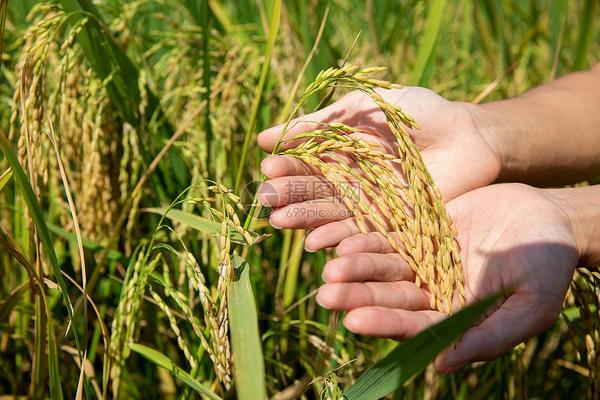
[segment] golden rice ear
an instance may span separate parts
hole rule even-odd
[[[416,121],[399,107],[388,103],[374,88],[392,88],[389,82],[371,78],[369,74],[381,72],[382,68],[367,68],[360,71],[355,65],[338,69],[329,69],[321,72],[304,93],[308,95],[326,87],[341,86],[360,90],[370,96],[384,114],[388,125],[396,140],[398,155],[390,154],[365,141],[351,137],[348,133],[360,132],[355,128],[333,121],[318,129],[301,133],[287,140],[305,139],[299,146],[278,153],[294,157],[319,169],[325,178],[336,188],[344,204],[354,215],[362,232],[368,231],[363,219],[368,215],[374,230],[384,235],[394,250],[400,254],[415,272],[417,284],[425,286],[430,294],[430,308],[449,314],[453,311],[452,301],[455,293],[461,304],[465,303],[463,273],[455,231],[440,194],[424,164],[419,151],[406,130],[418,127]],[[360,189],[360,196],[349,196],[347,191],[341,190],[345,184],[356,184]],[[341,158],[342,154],[353,161],[355,166],[351,167]]]

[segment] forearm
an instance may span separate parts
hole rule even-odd
[[[578,244],[581,265],[600,265],[600,185],[593,186],[558,189],[546,189],[546,191],[565,213],[569,220],[573,234]]]
[[[515,98],[474,106],[476,122],[482,134],[497,156],[501,164],[500,181],[518,181],[541,186],[550,186],[581,181],[600,175],[600,64],[588,71],[571,74],[529,91]]]

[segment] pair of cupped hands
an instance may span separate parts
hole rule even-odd
[[[378,91],[387,102],[398,105],[418,122],[420,128],[408,131],[421,153],[425,164],[441,193],[458,235],[465,280],[465,293],[468,304],[499,292],[504,293],[501,301],[475,326],[466,331],[458,342],[438,356],[435,365],[439,372],[449,372],[472,362],[494,359],[519,343],[551,326],[559,314],[578,259],[577,245],[568,218],[551,192],[516,183],[495,184],[502,169],[502,163],[485,132],[479,128],[476,107],[466,103],[448,101],[428,89],[412,87]],[[309,229],[304,248],[311,252],[334,246],[338,256],[325,265],[323,275],[324,284],[317,293],[317,303],[329,309],[347,311],[343,324],[351,331],[360,334],[401,340],[410,337],[447,316],[429,308],[427,291],[414,283],[415,275],[400,255],[393,251],[385,237],[378,233],[361,234],[354,219],[341,200],[334,197],[322,201],[332,193],[297,189],[325,182],[317,170],[291,157],[270,155],[261,164],[262,171],[269,179],[259,190],[259,200],[274,209],[270,217],[270,224],[277,228]],[[319,126],[318,122],[341,122],[364,131],[364,136],[387,152],[395,148],[395,139],[388,127],[384,115],[368,96],[358,92],[352,92],[326,108],[292,121],[284,139]],[[280,138],[283,126],[276,126],[260,133],[258,143],[263,150],[271,152]],[[284,141],[283,148],[297,145],[297,141]]]

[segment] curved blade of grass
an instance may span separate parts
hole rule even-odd
[[[12,291],[10,295],[0,304],[0,321],[7,321],[11,312],[18,303],[22,294],[34,284],[38,287],[35,298],[34,310],[35,314],[35,332],[34,336],[35,356],[33,363],[32,382],[36,395],[41,395],[45,388],[44,383],[35,386],[35,382],[45,382],[47,373],[51,399],[62,399],[62,390],[59,371],[56,338],[54,330],[54,322],[45,293],[46,288],[37,275],[35,270],[28,259],[22,252],[19,247],[9,235],[0,226],[0,242],[22,266],[26,269],[30,280],[23,283]],[[48,354],[46,359],[46,349]]]
[[[234,26],[233,21],[232,23],[231,18],[225,9],[218,0],[208,0],[208,4],[213,14],[222,27],[225,32],[228,33],[232,31]]]
[[[340,67],[344,67],[349,59],[361,36],[361,31],[359,31],[354,38],[354,39],[350,46],[346,52],[345,55],[340,64]],[[332,86],[329,90],[320,100],[316,107],[315,106],[314,111],[316,111],[322,108],[330,101],[334,94],[336,90],[336,86]]]
[[[74,241],[76,240],[76,235],[74,232],[70,232],[58,226],[51,223],[47,222],[48,229],[55,234],[66,239]],[[119,261],[125,264],[127,264],[129,260],[125,255],[117,250],[113,249],[108,249],[107,259],[113,261]],[[105,247],[97,242],[88,239],[82,238],[82,244],[84,248],[93,252],[97,252],[101,251],[105,249]]]
[[[39,295],[34,298],[33,316],[34,320],[33,329],[33,342],[32,363],[32,371],[31,375],[32,379],[30,386],[33,391],[33,397],[42,397],[44,393],[44,383],[50,374],[49,384],[50,388],[50,396],[54,399],[55,382],[52,378],[52,368],[48,365],[50,360],[46,355],[46,343],[50,344],[49,332],[45,323],[46,315],[42,305],[42,301]],[[40,292],[46,289],[40,287]],[[46,338],[48,333],[48,340]]]
[[[56,254],[54,250],[53,243],[41,209],[23,169],[20,164],[14,151],[3,131],[0,131],[0,148],[13,172],[14,178],[27,205],[41,243],[43,247],[45,256],[52,269],[54,277],[57,282],[71,322],[75,327],[72,302],[68,295],[66,284],[63,278]],[[77,349],[81,352],[80,343],[76,329],[72,329]]]
[[[250,140],[254,132],[256,125],[258,113],[262,100],[264,89],[268,74],[272,55],[276,38],[280,23],[282,0],[275,0],[273,6],[267,41],[262,68],[258,84],[255,91],[248,125],[245,134],[242,150],[240,156],[240,161],[237,167],[237,173],[234,188],[234,192],[238,192],[241,183],[242,177],[245,167]]]
[[[182,210],[165,207],[158,207],[154,208],[147,208],[142,210],[144,211],[164,216],[172,221],[185,225],[198,231],[212,235],[215,235],[219,233],[221,228],[221,223],[205,218],[199,216]],[[243,237],[239,233],[234,230],[230,230],[229,233],[231,240],[240,243],[246,243]]]
[[[483,315],[485,311],[499,299],[501,295],[497,294],[469,306],[419,334],[399,345],[386,356],[361,375],[357,381],[344,392],[345,398],[349,400],[368,400],[381,398],[397,389],[414,375],[422,370],[445,348],[460,337],[461,333],[470,327]]]
[[[61,383],[61,375],[59,367],[58,354],[53,318],[45,295],[42,298],[46,314],[47,324],[47,341],[49,382],[51,398],[58,400],[63,399],[63,395]]]
[[[295,97],[303,77],[313,58],[317,52],[328,18],[329,12],[329,6],[327,6],[323,15],[319,29],[312,47],[295,81],[288,99],[277,118],[278,123],[283,121],[287,118],[292,106],[292,103]]]
[[[0,74],[2,73],[3,59],[4,37],[5,23],[7,14],[7,10],[8,0],[0,0]]]
[[[594,7],[597,0],[586,0],[583,11],[581,15],[579,26],[580,27],[575,56],[575,60],[573,66],[573,70],[582,70],[588,65],[588,56],[589,48],[593,35],[592,36],[594,17]]]
[[[12,171],[9,167],[0,177],[0,192],[4,187],[8,182],[9,182],[13,175],[12,172]]]
[[[550,44],[552,57],[550,60],[551,64],[559,52],[560,48],[559,41],[564,24],[565,24],[568,6],[567,0],[556,0],[549,3],[549,9]]]
[[[221,224],[217,222],[182,210],[165,207],[157,207],[153,208],[146,208],[142,211],[153,213],[158,215],[165,216],[171,220],[188,226],[201,232],[209,234],[215,234],[220,232]]]
[[[491,0],[485,0],[480,3],[483,13],[482,15],[487,18],[487,22],[486,26],[490,28],[494,36],[496,41],[497,55],[495,59],[496,69],[497,76],[506,75],[509,67],[511,58],[510,51],[510,43],[505,36],[505,9],[504,3]]]
[[[201,17],[199,21],[202,28],[203,35],[202,39],[203,51],[203,61],[202,65],[203,71],[202,76],[203,80],[205,105],[205,120],[206,150],[206,158],[205,162],[208,178],[210,179],[214,176],[213,172],[214,168],[212,160],[213,147],[212,140],[213,135],[211,121],[211,83],[211,74],[210,70],[211,62],[209,46],[211,31],[211,13],[208,4],[208,0],[202,0]],[[193,0],[187,0],[189,5]],[[198,5],[198,0],[193,2]],[[199,9],[196,5],[195,10]]]
[[[12,311],[19,301],[21,296],[24,294],[29,287],[29,281],[26,281],[14,289],[12,291],[0,304],[0,321],[8,321],[9,316]]]
[[[158,366],[165,369],[171,373],[171,374],[202,395],[214,400],[221,400],[221,398],[213,392],[192,378],[189,374],[179,367],[170,359],[165,355],[154,349],[137,343],[129,344],[130,349],[134,351]]]
[[[249,274],[249,265],[242,257],[234,256],[233,260],[235,271],[235,276],[229,284],[228,293],[228,307],[235,383],[238,400],[262,400],[267,398],[265,384],[264,362],[259,332],[257,311]]]
[[[434,0],[431,5],[427,16],[423,38],[420,43],[412,73],[412,83],[420,86],[425,84],[424,80],[426,69],[428,62],[433,56],[435,52],[437,40],[442,23],[447,0]]]
[[[59,226],[46,221],[46,224],[50,232],[65,239],[75,241],[76,239],[76,233],[68,231]],[[82,243],[84,248],[93,252],[99,252],[105,250],[107,247],[95,241],[83,238]],[[126,264],[130,261],[124,254],[117,250],[108,248],[107,259],[113,261],[119,261]],[[8,206],[12,210],[19,213],[19,215],[24,215],[23,211],[16,210],[15,208]]]

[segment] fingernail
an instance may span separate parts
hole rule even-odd
[[[270,219],[269,222],[270,224],[273,228],[278,229],[282,229],[281,226],[279,226],[271,221]]]
[[[266,156],[261,162],[261,171],[265,172],[264,171],[266,167],[267,168],[271,161],[269,161],[271,157],[272,156]]]
[[[282,227],[280,225],[273,221],[275,219],[272,217],[276,216],[277,212],[278,211],[274,211],[271,215],[269,219],[269,223],[273,228],[278,229],[282,229]]]
[[[315,297],[315,300],[319,306],[329,309],[329,307],[325,304],[324,303],[322,297],[323,297],[323,293],[321,289],[324,287],[322,286],[317,293]]]
[[[317,252],[315,251],[317,250],[312,250],[307,247],[305,243],[304,249],[306,252],[311,253]]]
[[[466,363],[462,362],[458,362],[460,363],[456,363],[448,367],[442,369],[444,373],[449,373],[459,369],[463,367]]]
[[[464,366],[467,362],[465,359],[457,357],[453,357],[452,353],[449,356],[444,359],[441,366],[441,370],[445,373],[451,372]]]

